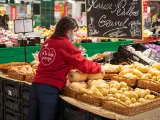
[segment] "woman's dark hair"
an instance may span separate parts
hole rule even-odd
[[[9,16],[7,15],[3,15],[2,19],[1,17],[1,22],[6,23],[8,20],[9,22]]]
[[[157,17],[157,19],[160,19],[160,14],[158,14]]]
[[[75,19],[71,18],[66,16],[66,17],[61,18],[58,22],[56,26],[55,31],[53,35],[50,37],[53,38],[59,36],[65,37],[66,36],[66,32],[67,33],[71,30],[75,30],[76,32],[79,28],[79,27]]]

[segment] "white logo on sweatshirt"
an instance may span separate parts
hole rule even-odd
[[[48,48],[48,43],[44,45],[44,47],[40,52],[40,62],[41,62],[46,66],[47,66],[53,63],[55,59],[56,55],[56,51],[52,48]]]

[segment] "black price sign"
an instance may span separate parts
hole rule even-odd
[[[86,0],[86,4],[87,20],[87,24],[88,36],[99,37],[118,38],[138,39],[142,39],[143,34],[142,31],[143,30],[142,27],[142,0]]]

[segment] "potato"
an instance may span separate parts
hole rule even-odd
[[[134,75],[135,75],[139,78],[141,78],[143,75],[144,74],[140,71],[136,69],[131,69],[130,72]]]
[[[125,104],[129,105],[132,104],[131,100],[127,100],[126,99]]]
[[[128,86],[127,87],[127,83],[123,82],[120,82],[120,87],[123,88],[127,88]]]
[[[153,95],[147,95],[146,94],[145,99],[150,100],[154,100],[155,98],[155,96]]]
[[[131,100],[127,97],[128,96],[122,95],[121,94],[120,99],[123,103],[124,102],[127,100]]]
[[[124,91],[128,91],[129,88],[127,87],[125,88],[121,88],[120,90],[124,92]]]
[[[115,93],[114,96],[115,98],[120,99],[120,98],[122,94],[118,93]]]
[[[79,91],[81,94],[87,94],[88,92],[88,90],[84,88],[80,88]]]
[[[118,92],[117,88],[110,88],[108,93],[110,94],[114,94]]]
[[[130,91],[129,97],[132,98],[138,99],[138,95],[139,96],[136,92],[132,91]]]
[[[138,102],[137,101],[135,98],[131,98],[131,102],[134,103]]]
[[[130,92],[128,91],[124,91],[124,95],[128,97],[130,97]]]
[[[146,65],[147,66],[142,65],[138,67],[137,68],[137,69],[144,73],[147,73],[149,71],[150,67]]]
[[[158,79],[156,78],[158,77],[154,76],[153,75],[152,80],[156,81]]]
[[[103,97],[103,94],[100,92],[93,92],[94,95],[98,97]]]
[[[87,88],[87,84],[84,82],[72,82],[69,86],[69,88],[76,90],[78,92],[80,88]]]
[[[115,88],[119,90],[120,88],[120,83],[114,83],[116,84],[111,84],[110,86],[111,88]]]
[[[107,96],[109,92],[109,89],[103,88],[99,90],[101,91],[100,92],[105,96]]]
[[[123,70],[118,74],[122,76],[130,72],[130,69],[125,69]]]
[[[151,66],[154,68],[155,68],[160,71],[160,63],[155,63]]]
[[[147,100],[143,98],[139,98],[138,101],[138,102],[143,104],[147,103]]]

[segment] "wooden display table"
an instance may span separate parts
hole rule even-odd
[[[72,98],[61,95],[60,97],[65,101],[77,107],[90,112],[103,117],[117,120],[160,120],[160,108],[159,108],[146,112],[133,116],[125,116],[109,111],[105,110],[100,107],[93,106],[89,104],[82,102]]]
[[[66,96],[60,95],[61,99],[62,99],[67,102],[79,108],[90,112],[103,117],[117,120],[160,120],[160,108],[154,109],[147,112],[141,113],[137,115],[133,116],[125,116],[118,114],[117,113],[105,110],[100,107],[98,107],[82,102],[72,98]],[[0,72],[0,77],[3,78],[9,79],[14,81],[23,83],[31,85],[32,84],[24,81],[21,81],[13,79],[7,77],[7,75],[5,75]]]

